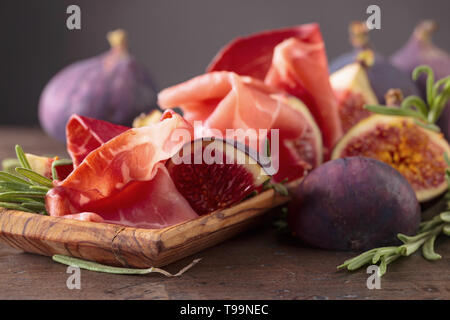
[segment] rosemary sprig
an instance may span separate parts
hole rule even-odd
[[[365,105],[364,108],[375,113],[389,115],[412,117],[417,125],[421,126],[429,130],[440,132],[440,128],[435,123],[439,118],[443,111],[447,102],[450,98],[450,76],[439,80],[435,82],[434,74],[432,70],[429,66],[423,65],[415,68],[412,74],[413,81],[417,81],[418,77],[423,73],[427,75],[426,88],[426,101],[419,97],[414,95],[406,97],[402,102],[399,108],[395,107],[378,105]]]
[[[409,256],[421,248],[423,256],[428,260],[436,260],[442,257],[434,251],[434,243],[437,236],[442,233],[450,236],[450,212],[444,212],[434,218],[430,221],[423,223],[418,234],[414,236],[407,236],[403,234],[398,234],[398,239],[404,243],[400,246],[382,247],[373,249],[365,252],[351,259],[345,261],[342,265],[338,266],[338,270],[345,268],[351,271],[358,269],[364,265],[369,264],[379,264],[378,274],[381,276],[386,273],[388,264],[403,256]]]
[[[79,268],[92,271],[99,272],[117,274],[140,275],[152,273],[160,273],[167,277],[175,277],[180,276],[200,261],[202,259],[197,259],[193,260],[190,264],[183,268],[176,274],[172,274],[162,269],[157,268],[153,267],[145,269],[124,268],[120,267],[116,267],[100,264],[95,262],[89,261],[67,256],[59,255],[55,255],[51,257],[55,261],[66,265],[79,267]]]
[[[398,239],[404,244],[397,246],[374,248],[346,261],[336,268],[341,269],[345,268],[350,271],[358,269],[367,264],[379,264],[378,274],[381,276],[385,274],[387,270],[387,266],[392,262],[403,256],[409,256],[421,248],[423,257],[428,260],[436,260],[441,258],[441,255],[437,254],[434,249],[435,240],[441,233],[450,237],[450,202],[447,202],[447,209],[429,220],[425,221],[420,224],[418,233],[414,236],[409,236],[402,234],[397,235]],[[446,179],[450,181],[450,170],[446,169]],[[450,167],[450,161],[446,154],[445,159]],[[445,196],[450,197],[450,189]]]
[[[52,180],[32,170],[31,166],[22,148],[17,144],[15,148],[17,157],[18,165],[15,169],[14,174],[4,171],[0,171],[0,207],[34,213],[47,214],[45,207],[45,196],[47,193],[53,186]],[[61,165],[57,163],[57,164],[53,166]]]

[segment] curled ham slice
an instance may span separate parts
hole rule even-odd
[[[131,128],[114,124],[104,121],[78,115],[75,114],[71,116],[66,126],[66,134],[67,150],[73,161],[74,167],[77,168],[88,154],[116,136]]]
[[[194,218],[198,216],[192,209],[182,195],[177,191],[164,166],[164,162],[175,154],[186,143],[191,141],[193,135],[192,128],[182,117],[171,112],[160,122],[147,127],[130,129],[103,144],[89,154],[73,172],[64,180],[60,182],[55,182],[55,187],[46,195],[46,208],[50,215],[55,216],[72,215],[73,218],[81,218],[95,221],[99,217],[91,215],[78,215],[82,213],[94,213],[106,222],[145,228],[161,228]]]
[[[232,72],[212,72],[194,78],[185,82],[163,90],[158,96],[158,102],[162,109],[179,107],[183,110],[185,118],[190,121],[202,120],[203,128],[218,130],[226,138],[226,129],[250,129],[263,130],[279,129],[279,152],[284,155],[280,160],[279,167],[287,166],[291,169],[289,173],[281,169],[283,176],[275,175],[275,180],[282,180],[290,173],[289,180],[297,178],[294,174],[302,175],[305,168],[305,163],[289,150],[287,141],[296,139],[301,137],[305,128],[305,123],[301,113],[272,96],[279,91],[268,86],[259,80],[248,77],[242,77]],[[257,136],[256,146],[261,149],[261,137]],[[249,144],[253,143],[249,140],[240,142]]]
[[[323,42],[311,43],[303,42],[295,38],[289,38],[281,43],[275,48],[272,65],[267,74],[265,79],[265,83],[271,86],[282,89],[288,93],[300,98],[309,108],[321,129],[326,150],[324,152],[328,155],[343,133],[338,112],[338,108],[337,101],[330,84],[328,74],[328,67]]]
[[[232,71],[241,75],[250,76],[262,80],[267,84],[295,96],[304,102],[313,115],[321,130],[324,142],[325,155],[328,156],[333,146],[343,134],[338,113],[337,102],[330,85],[329,80],[328,66],[325,48],[318,23],[312,23],[289,28],[267,31],[236,39],[222,49],[216,56],[208,67],[206,72],[223,71]]]

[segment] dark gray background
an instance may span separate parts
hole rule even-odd
[[[32,1],[2,0],[0,4],[0,102],[0,124],[37,125],[37,106],[40,93],[47,81],[60,69],[73,61],[93,56],[109,48],[104,36],[107,31],[120,27],[129,31],[131,51],[151,72],[158,89],[180,82],[203,72],[210,60],[221,47],[234,37],[262,30],[316,21],[320,23],[330,59],[348,50],[347,27],[349,21],[365,19],[367,5],[376,4],[381,7],[381,30],[371,32],[371,37],[378,51],[388,55],[401,46],[407,39],[416,23],[425,18],[435,19],[441,26],[435,37],[435,42],[450,52],[449,34],[450,28],[450,0],[392,0],[388,1],[362,0],[219,0],[161,0],[141,1],[109,0],[85,1],[37,0]],[[70,31],[66,28],[66,9],[69,4],[80,5],[82,13],[82,30]]]

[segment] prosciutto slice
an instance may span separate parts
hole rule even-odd
[[[227,129],[255,129],[257,133],[261,130],[279,129],[279,153],[284,155],[280,160],[279,167],[290,167],[289,173],[285,170],[280,170],[280,174],[275,175],[275,180],[282,180],[287,177],[291,180],[303,175],[307,164],[290,150],[288,150],[289,141],[301,138],[305,127],[305,120],[299,112],[274,97],[279,91],[266,85],[261,81],[248,77],[242,77],[232,72],[212,72],[194,78],[185,82],[163,90],[158,97],[158,103],[162,109],[179,107],[183,110],[185,118],[190,121],[202,120],[203,135],[218,135],[204,128],[218,130],[225,138]],[[237,135],[235,139],[243,143],[252,145],[251,137],[245,135],[241,141]],[[256,144],[261,152],[262,138],[258,134]],[[273,154],[272,158],[280,158]]]
[[[73,161],[74,167],[77,168],[88,154],[116,136],[130,129],[129,127],[114,124],[104,121],[86,117],[75,114],[71,116],[66,126],[66,134],[67,150]]]
[[[234,40],[218,53],[208,68],[206,72],[223,71],[232,71],[241,75],[250,76],[264,81],[268,85],[286,92],[297,97],[305,103],[313,115],[321,130],[323,137],[326,155],[328,155],[334,145],[343,134],[339,118],[337,102],[329,82],[328,66],[324,44],[318,24],[313,23],[282,29],[263,32]]]
[[[145,127],[128,130],[103,144],[90,153],[72,173],[64,180],[60,182],[56,181],[55,186],[46,196],[46,208],[51,216],[63,216],[68,215],[72,218],[93,221],[102,221],[130,226],[146,228],[161,228],[198,217],[181,194],[176,189],[163,163],[177,152],[183,145],[191,140],[193,135],[192,127],[180,116],[174,113],[169,113],[161,122]]]

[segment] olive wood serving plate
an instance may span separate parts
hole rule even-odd
[[[217,244],[249,228],[261,220],[263,215],[275,207],[287,202],[289,197],[278,194],[273,189],[269,189],[232,207],[214,212],[189,221],[161,229],[147,229],[127,227],[111,224],[80,221],[42,215],[0,208],[0,241],[23,251],[42,255],[51,256],[55,254],[66,255],[110,265],[143,268],[163,266]],[[300,182],[294,181],[287,186],[291,188]]]

